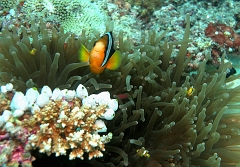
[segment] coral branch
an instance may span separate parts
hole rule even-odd
[[[27,163],[31,164],[35,157],[31,157],[30,150],[38,148],[40,153],[45,153],[48,155],[55,153],[56,156],[67,154],[67,150],[70,150],[69,159],[79,158],[84,159],[84,153],[88,153],[90,159],[104,156],[103,155],[102,151],[105,151],[105,143],[108,143],[112,138],[112,133],[110,132],[104,135],[98,134],[101,132],[107,132],[107,128],[103,120],[112,120],[118,107],[117,99],[110,99],[110,95],[108,92],[104,92],[97,94],[93,94],[89,96],[87,90],[83,85],[79,85],[76,90],[61,90],[57,88],[52,91],[49,87],[45,86],[42,89],[40,94],[36,88],[28,89],[25,96],[22,92],[15,92],[14,90],[10,90],[0,93],[4,102],[9,100],[6,95],[12,92],[13,96],[10,104],[0,117],[0,139],[2,147],[0,147],[1,158],[6,160],[1,162],[1,165],[7,164],[18,163],[22,164]]]

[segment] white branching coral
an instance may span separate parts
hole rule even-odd
[[[117,110],[118,104],[116,100],[110,98],[110,93],[105,92],[88,96],[86,89],[83,85],[79,85],[76,90],[61,90],[57,88],[50,93],[45,93],[50,90],[45,88],[39,95],[30,89],[33,93],[31,94],[35,97],[26,99],[36,99],[34,104],[32,100],[28,101],[32,104],[29,105],[33,115],[30,119],[23,121],[26,127],[32,127],[37,133],[30,135],[28,145],[34,149],[39,148],[40,152],[45,153],[49,155],[53,153],[57,156],[61,155],[65,155],[67,150],[71,149],[69,157],[71,159],[79,158],[83,159],[84,152],[89,154],[89,159],[96,157],[100,157],[103,155],[100,151],[105,151],[104,144],[110,141],[112,137],[111,133],[104,135],[98,134],[101,132],[105,132],[108,130],[103,120],[110,120],[114,118],[114,112]],[[30,94],[27,90],[26,96]],[[49,97],[48,94],[53,96]]]
[[[38,148],[40,153],[45,153],[48,155],[55,153],[56,156],[65,155],[67,154],[67,150],[70,150],[69,159],[79,158],[84,159],[84,153],[87,153],[89,159],[95,158],[103,156],[102,151],[105,151],[105,143],[108,143],[112,138],[112,132],[107,133],[107,126],[105,125],[105,121],[113,119],[118,106],[117,100],[110,98],[109,92],[104,92],[97,94],[93,94],[89,96],[87,90],[83,85],[79,85],[76,90],[66,90],[68,89],[61,90],[57,88],[52,91],[48,86],[44,86],[40,92],[35,88],[31,88],[27,90],[25,95],[21,92],[16,92],[12,91],[11,85],[4,85],[1,90],[5,93],[11,89],[13,96],[12,100],[9,106],[9,110],[4,111],[0,119],[0,126],[4,126],[7,132],[11,132],[17,125],[20,126],[28,131],[28,140],[26,147],[33,149]],[[20,123],[15,122],[21,117]],[[105,132],[106,134],[102,136],[101,132]]]

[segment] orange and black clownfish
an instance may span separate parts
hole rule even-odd
[[[114,50],[114,43],[113,39],[112,32],[107,32],[106,34],[102,36],[99,40],[96,41],[91,52],[88,51],[84,45],[82,45],[80,46],[79,55],[79,60],[82,62],[89,62],[90,69],[92,73],[97,74],[99,74],[103,72],[105,68],[107,68],[111,70],[115,70],[119,68],[122,59],[120,51],[116,50]]]

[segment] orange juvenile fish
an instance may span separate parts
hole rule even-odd
[[[107,32],[106,34],[102,36],[99,40],[96,41],[91,52],[88,51],[84,45],[82,45],[80,46],[79,55],[79,60],[83,62],[89,62],[90,69],[92,73],[97,74],[99,74],[103,72],[105,68],[107,68],[111,70],[115,70],[119,68],[122,59],[120,51],[116,50],[114,50],[114,43],[113,39],[112,32]]]

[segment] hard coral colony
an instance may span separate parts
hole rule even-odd
[[[127,166],[131,167],[140,166],[153,167],[157,166],[216,167],[221,166],[228,167],[240,165],[239,154],[240,150],[239,146],[240,142],[239,128],[240,114],[225,114],[229,108],[237,108],[236,104],[239,100],[239,87],[231,88],[226,84],[238,78],[234,75],[226,80],[226,71],[230,63],[222,63],[219,68],[212,71],[206,71],[206,59],[200,64],[197,73],[192,75],[186,72],[187,66],[191,58],[185,59],[189,40],[190,28],[190,17],[187,15],[185,36],[181,42],[161,42],[165,33],[159,34],[155,31],[151,31],[147,34],[143,34],[141,43],[137,46],[132,46],[129,40],[125,40],[122,32],[115,38],[119,44],[119,50],[122,54],[122,61],[120,67],[114,71],[105,70],[99,75],[92,74],[88,67],[89,63],[82,63],[78,61],[79,44],[83,44],[90,49],[99,38],[99,34],[95,32],[94,37],[83,34],[77,39],[72,33],[67,33],[61,28],[59,32],[53,28],[47,30],[44,23],[40,22],[39,29],[33,21],[29,33],[23,27],[21,39],[17,34],[15,28],[10,31],[4,28],[2,32],[0,55],[0,77],[2,82],[9,83],[1,87],[1,145],[6,147],[0,147],[2,163],[8,166],[15,164],[39,166],[51,166],[59,164],[66,166]],[[173,65],[169,65],[174,45],[181,45]],[[64,157],[58,158],[52,158],[51,153],[58,155],[69,155],[71,161],[65,161]],[[36,151],[50,155],[49,157],[40,156]],[[34,47],[37,52],[33,55],[29,53]],[[110,98],[111,95],[118,100],[119,107],[117,109],[117,101]],[[191,87],[195,90],[190,92],[190,96],[186,93]],[[110,21],[106,27],[113,27]],[[29,40],[28,36],[32,37],[32,41]],[[87,90],[90,95],[86,97]],[[18,98],[22,99],[20,104]]]
[[[48,86],[44,86],[40,94],[36,88],[29,88],[25,95],[21,92],[15,92],[11,83],[1,87],[1,98],[11,102],[9,107],[9,103],[5,104],[6,110],[5,109],[0,117],[1,137],[1,166],[5,164],[8,166],[19,164],[23,166],[35,159],[31,155],[30,150],[38,148],[40,153],[45,153],[50,156],[53,152],[57,156],[62,155],[66,155],[68,149],[72,149],[69,155],[69,159],[79,158],[84,159],[83,154],[88,153],[90,159],[103,156],[102,151],[105,151],[105,143],[108,143],[112,138],[112,133],[108,133],[105,135],[100,135],[99,132],[106,132],[107,128],[103,120],[110,120],[114,118],[114,112],[118,109],[118,104],[116,100],[110,98],[110,94],[107,92],[102,92],[97,95],[93,94],[89,96],[85,87],[81,85],[77,87],[76,91],[67,89],[61,90],[57,88],[52,91]]]

